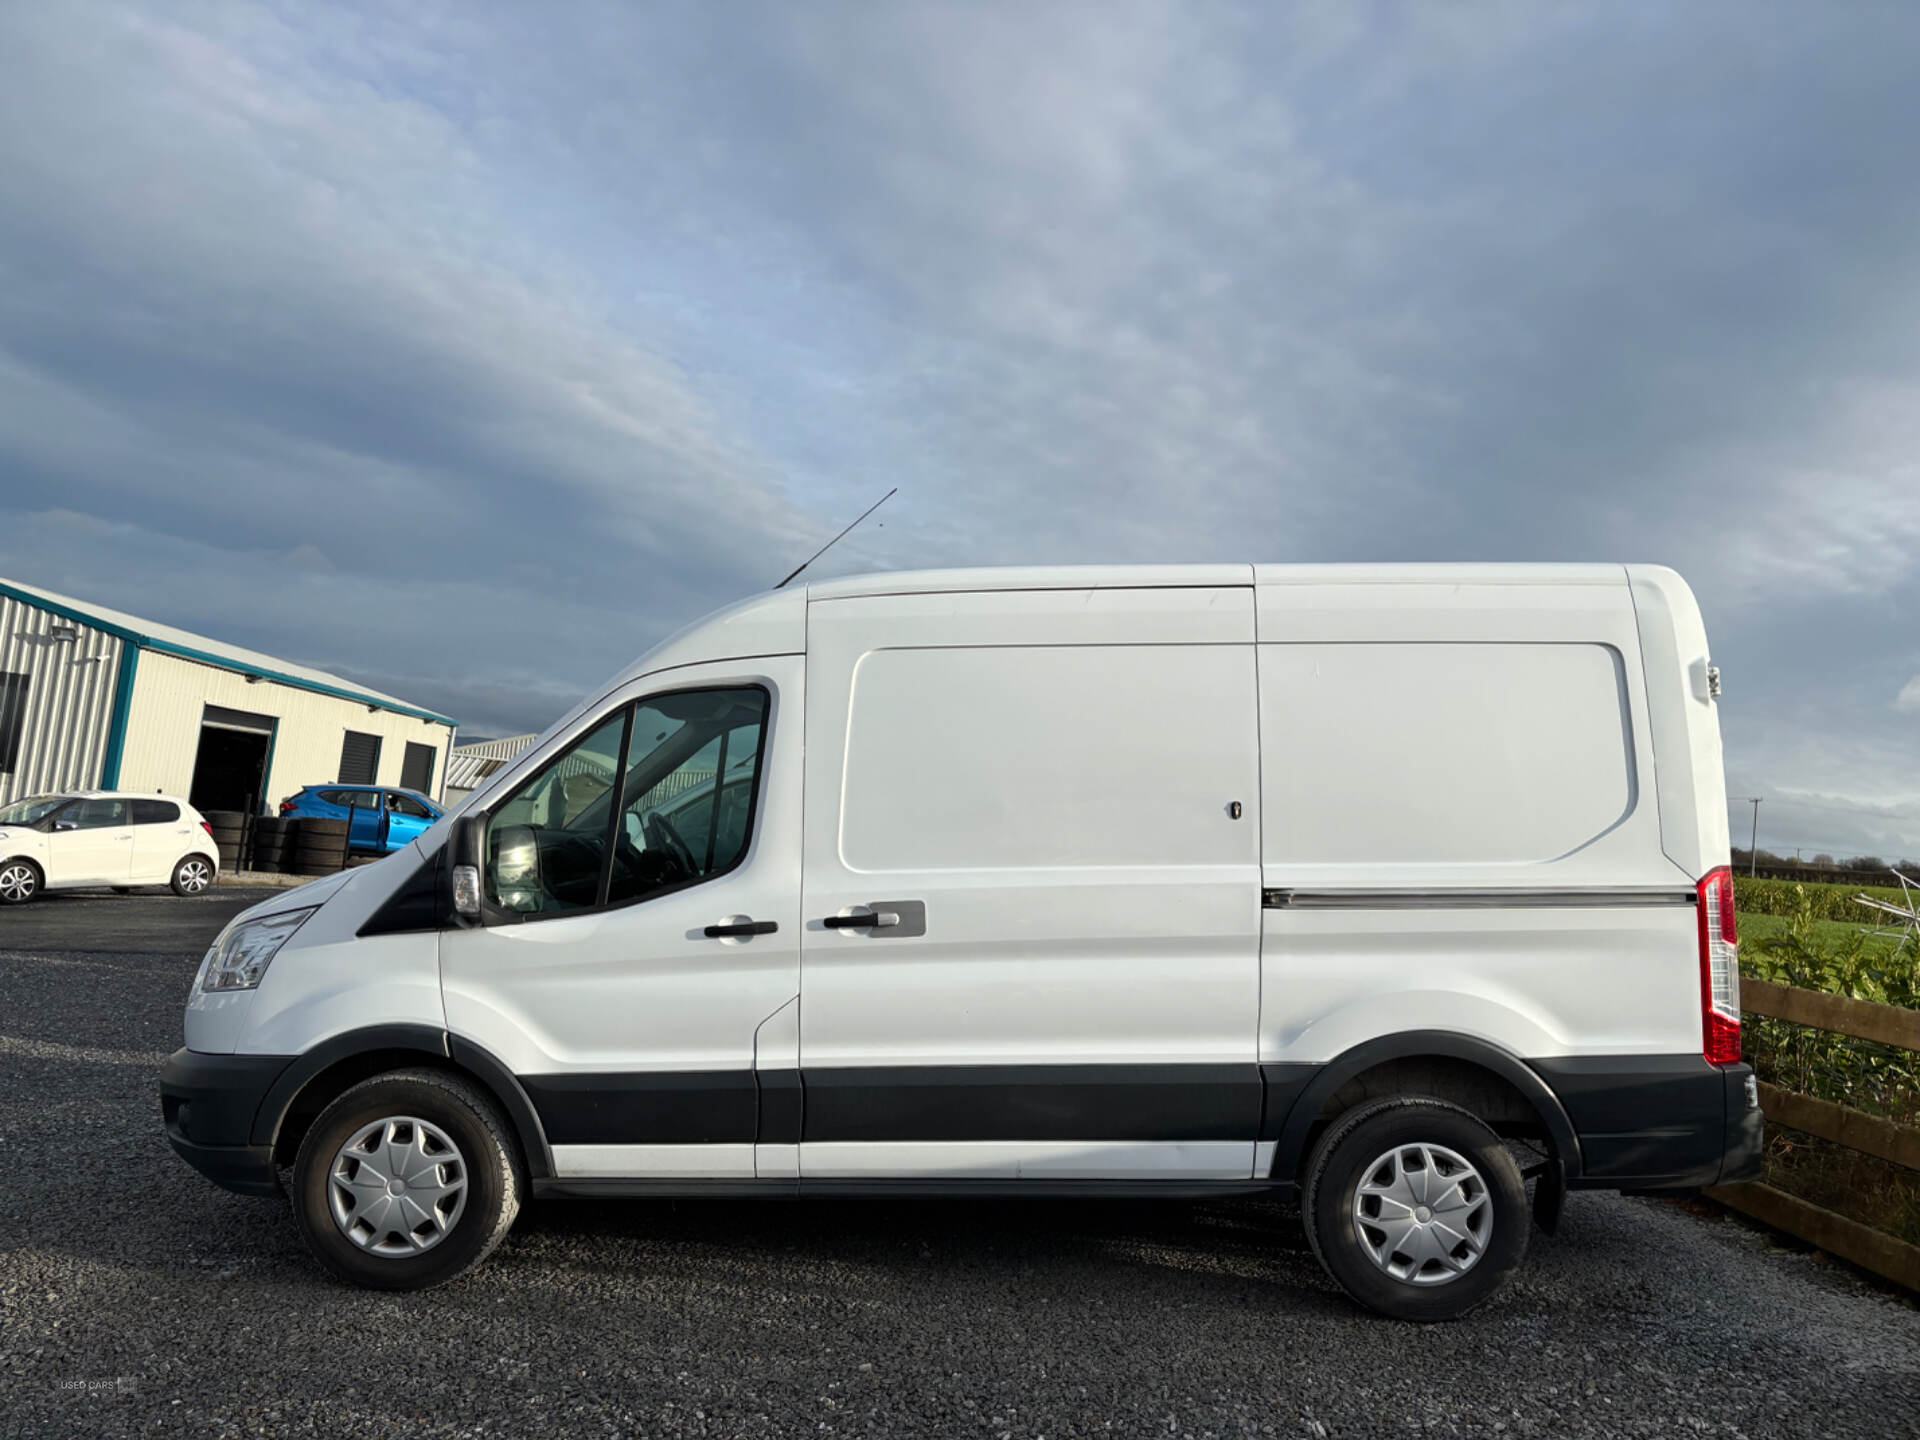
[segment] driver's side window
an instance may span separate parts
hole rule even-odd
[[[608,843],[609,793],[617,782],[628,713],[624,708],[600,724],[592,733],[530,777],[490,813],[487,835],[488,898],[497,906],[523,914],[542,914],[590,909],[599,903]]]
[[[720,874],[740,863],[748,848],[769,700],[766,690],[750,688],[675,692],[649,698],[602,721],[588,736],[532,775],[491,811],[487,829],[487,892],[493,905],[524,915],[563,913],[635,901]]]
[[[719,874],[737,865],[746,852],[752,797],[756,794],[768,700],[758,688],[677,693],[643,702],[637,709],[608,900],[615,904]],[[715,795],[723,797],[716,816]]]

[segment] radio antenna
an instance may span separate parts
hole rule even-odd
[[[842,538],[849,533],[897,492],[897,486],[891,489],[846,527],[772,588],[777,591],[789,583]]]

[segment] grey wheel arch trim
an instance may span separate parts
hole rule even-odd
[[[361,1028],[328,1039],[293,1060],[271,1088],[255,1116],[251,1140],[257,1145],[276,1146],[282,1126],[295,1101],[314,1079],[344,1061],[378,1052],[410,1051],[449,1063],[498,1102],[519,1140],[530,1180],[550,1178],[554,1173],[552,1154],[539,1118],[518,1079],[494,1054],[477,1044],[428,1025],[394,1024]]]
[[[1509,1082],[1532,1106],[1546,1130],[1569,1181],[1580,1177],[1582,1165],[1578,1135],[1558,1097],[1518,1055],[1476,1037],[1445,1031],[1413,1031],[1378,1038],[1363,1043],[1326,1062],[1293,1100],[1280,1130],[1270,1177],[1281,1181],[1298,1179],[1309,1134],[1323,1107],[1342,1086],[1365,1071],[1388,1061],[1429,1057],[1456,1059],[1476,1064]]]

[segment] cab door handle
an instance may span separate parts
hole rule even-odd
[[[776,921],[746,921],[718,924],[710,924],[705,927],[703,933],[707,938],[721,938],[738,937],[776,933],[778,928]]]

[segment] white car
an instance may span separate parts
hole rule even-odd
[[[377,1289],[415,1289],[459,1275],[495,1247],[527,1195],[1295,1195],[1314,1251],[1349,1294],[1384,1314],[1425,1321],[1458,1315],[1496,1290],[1570,1189],[1676,1191],[1752,1178],[1761,1163],[1762,1113],[1743,1053],[1716,672],[1694,597],[1673,571],[1643,566],[1219,566],[904,573],[833,580],[758,596],[670,639],[584,702],[426,834],[384,862],[280,894],[230,923],[205,958],[160,1084],[165,1131],[179,1154],[229,1190],[277,1195],[287,1166],[298,1225],[333,1273]]]
[[[0,808],[0,904],[23,904],[45,890],[103,886],[170,885],[176,894],[192,897],[207,890],[218,871],[218,850],[210,828],[199,812],[181,799],[160,795],[83,791],[25,798]]]

